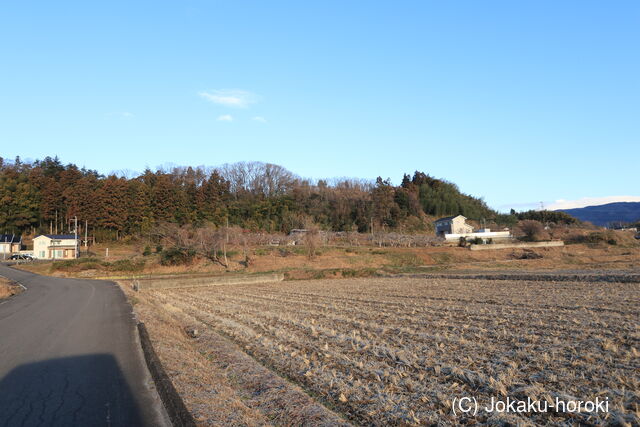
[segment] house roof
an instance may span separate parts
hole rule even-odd
[[[0,234],[0,243],[17,243],[21,242],[21,236],[13,234]]]
[[[47,234],[43,235],[40,235],[35,238],[42,237],[46,237],[52,239],[66,240],[69,239],[75,239],[77,238],[73,235],[53,234]]]
[[[456,215],[454,216],[444,217],[436,220],[435,222],[440,222],[442,221],[451,220],[458,217],[461,217],[465,219],[467,218],[461,215]]]

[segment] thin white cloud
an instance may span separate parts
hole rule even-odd
[[[221,121],[230,122],[234,120],[232,115],[226,114],[224,115],[220,115],[217,119],[217,121]]]
[[[199,93],[199,96],[213,103],[227,107],[240,108],[246,108],[259,101],[259,97],[257,95],[247,91],[241,90],[231,90],[227,89],[225,90],[221,90],[203,91]]]
[[[263,123],[267,123],[267,121],[264,117],[260,116],[256,116],[252,118],[252,120],[258,122]]]
[[[606,197],[587,197],[575,200],[566,200],[560,199],[551,204],[546,208],[549,210],[580,208],[588,206],[597,206],[617,202],[640,202],[640,196],[610,196]]]
[[[127,120],[134,118],[135,116],[133,113],[125,111],[121,111],[123,112],[111,112],[106,114],[106,117],[111,118],[116,118],[120,119]]]

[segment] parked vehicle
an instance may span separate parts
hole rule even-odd
[[[32,261],[33,259],[34,258],[30,255],[24,254],[13,254],[12,256],[11,254],[10,260],[23,260]]]

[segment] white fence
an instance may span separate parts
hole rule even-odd
[[[445,239],[448,241],[458,240],[462,237],[467,238],[473,238],[478,237],[484,239],[508,239],[512,237],[509,231],[499,231],[497,232],[477,232],[473,233],[451,234],[445,234]]]

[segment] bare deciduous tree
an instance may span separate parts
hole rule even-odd
[[[320,228],[316,224],[311,221],[307,221],[305,225],[306,232],[304,241],[307,251],[307,255],[309,259],[314,259],[316,256],[318,248],[321,242],[320,233]]]
[[[246,192],[256,195],[272,196],[282,194],[291,189],[298,178],[291,172],[281,166],[273,164],[260,162],[239,162],[231,164],[224,164],[219,169],[220,174],[230,183],[231,192],[235,194]]]
[[[180,226],[171,223],[167,223],[157,227],[156,234],[167,248],[175,248],[187,252],[191,252],[228,268],[228,261],[226,256],[227,234],[225,230],[210,225],[203,227],[196,228],[188,225]]]

